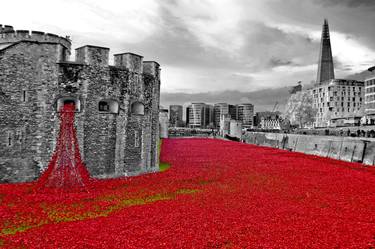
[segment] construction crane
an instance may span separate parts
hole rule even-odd
[[[274,106],[272,112],[276,112],[274,111],[276,110],[278,106],[278,102],[276,101]]]

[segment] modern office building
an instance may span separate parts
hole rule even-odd
[[[364,105],[365,111],[365,120],[364,124],[375,124],[375,66],[368,69],[371,73],[371,74],[365,81],[365,107]]]
[[[220,116],[223,115],[229,114],[231,119],[237,119],[237,115],[236,106],[226,103],[218,103],[214,105],[214,125],[215,127],[219,127],[220,125]]]
[[[332,127],[352,125],[359,123],[363,114],[364,82],[352,80],[347,80],[333,79],[315,86],[311,91],[313,98],[313,106],[317,109],[317,113],[315,127]]]
[[[329,27],[327,19],[325,19],[324,22],[322,29],[321,42],[320,47],[320,51],[318,64],[318,68],[317,79],[316,83],[318,83],[330,80],[335,78],[334,71],[334,67],[332,54],[330,38]]]
[[[245,128],[253,128],[253,124],[254,108],[253,104],[247,103],[243,103],[245,104],[240,104],[236,106],[237,112],[237,117],[236,119],[241,122],[242,122],[242,127]]]
[[[214,106],[212,105],[207,104],[205,108],[205,121],[206,123],[205,128],[212,128],[216,127],[214,125]]]
[[[186,116],[187,127],[194,128],[207,128],[208,126],[213,124],[213,106],[211,105],[207,105],[204,103],[193,103],[187,107]]]
[[[183,118],[182,120],[183,114],[183,109],[182,105],[170,105],[169,110],[169,125],[172,127],[179,127],[183,126]]]

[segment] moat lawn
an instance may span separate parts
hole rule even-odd
[[[361,165],[240,143],[211,139],[165,139],[161,147],[161,172],[123,179],[96,181],[83,192],[69,193],[32,193],[32,184],[0,184],[0,247],[9,248],[375,248],[375,170]]]

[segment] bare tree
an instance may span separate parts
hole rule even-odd
[[[292,95],[289,100],[284,113],[284,119],[289,120],[291,125],[297,125],[301,128],[303,128],[309,123],[313,123],[316,117],[317,111],[313,106],[313,99],[311,94],[307,91],[301,91]]]

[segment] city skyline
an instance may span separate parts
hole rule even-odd
[[[31,2],[18,0],[1,4],[3,8],[10,10],[4,12],[0,23],[10,25],[22,29],[39,30],[71,36],[74,41],[73,49],[89,42],[111,48],[111,54],[126,50],[148,55],[147,59],[156,58],[162,65],[162,93],[194,93],[242,89],[248,92],[269,88],[274,88],[292,85],[301,80],[307,85],[316,78],[321,26],[325,17],[329,20],[333,55],[337,78],[360,72],[375,64],[375,50],[373,29],[375,1],[347,0],[343,1],[329,0],[300,1],[294,0],[283,1],[279,0],[245,1],[160,1],[142,0],[135,2],[109,0],[105,2],[97,1],[66,1],[58,0],[45,2],[41,0]]]

